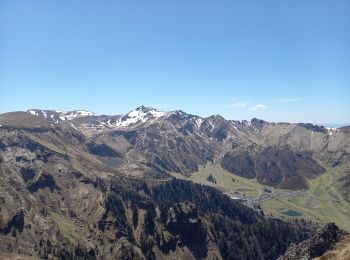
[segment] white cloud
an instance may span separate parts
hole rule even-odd
[[[239,103],[234,103],[232,106],[232,107],[237,108],[244,108],[248,105],[247,104],[242,102],[237,102]]]
[[[257,104],[253,106],[252,106],[250,110],[254,111],[257,110],[261,109],[265,109],[268,107],[266,105],[262,104]]]

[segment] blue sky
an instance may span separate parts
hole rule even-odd
[[[256,117],[271,121],[311,122],[316,123],[350,123],[350,1],[296,0],[216,1],[196,0],[146,1],[128,0],[98,1],[86,0],[34,1],[1,0],[0,5],[0,112],[37,108],[66,110],[85,109],[106,114],[124,113],[140,105],[152,106],[164,110],[182,109],[187,112],[204,116],[220,114],[229,119],[247,119]]]

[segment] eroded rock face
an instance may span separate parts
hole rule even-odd
[[[256,177],[255,165],[254,158],[249,152],[243,152],[236,155],[233,155],[229,153],[225,154],[221,163],[221,166],[225,169],[230,172],[238,175],[245,178],[251,179]]]
[[[336,243],[340,241],[345,234],[345,232],[341,230],[333,223],[329,223],[320,230],[311,238],[304,241],[297,245],[293,244],[289,247],[284,255],[278,258],[278,260],[285,260],[312,259],[320,256],[334,247]]]
[[[221,166],[228,171],[243,177],[251,179],[256,177],[259,182],[266,185],[276,186],[287,189],[308,189],[307,179],[316,178],[326,170],[321,166],[310,156],[306,153],[297,153],[288,149],[281,149],[277,147],[273,147],[265,148],[254,145],[251,145],[245,149],[241,149],[237,151],[226,153],[222,159]]]

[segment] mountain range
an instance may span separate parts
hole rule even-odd
[[[131,175],[159,174],[166,177],[171,171],[187,175],[198,170],[198,166],[210,162],[221,166],[226,170],[234,174],[247,178],[255,178],[262,184],[288,189],[308,189],[307,179],[318,178],[325,170],[325,166],[333,167],[350,160],[350,148],[349,127],[331,128],[309,124],[270,123],[255,118],[249,121],[241,121],[227,120],[219,115],[204,118],[181,111],[162,112],[152,108],[141,106],[124,115],[107,116],[85,111],[75,111],[67,112],[32,109],[25,112],[6,113],[1,116],[2,128],[17,128],[17,124],[5,120],[21,121],[28,128],[36,127],[48,133],[58,128],[68,132],[73,136],[60,141],[67,145],[74,145],[74,138],[80,138],[79,145],[82,151],[81,156],[98,155],[97,159],[107,167],[112,167],[125,174]],[[50,138],[50,134],[45,137]]]
[[[256,180],[259,184],[278,189],[299,190],[308,190],[311,182],[326,173],[329,169],[348,168],[350,157],[350,127],[330,128],[311,124],[271,123],[255,118],[251,120],[228,120],[219,115],[204,118],[179,111],[162,112],[152,108],[141,106],[124,115],[102,115],[82,110],[68,112],[36,109],[0,114],[0,250],[4,257],[21,257],[71,259],[241,259],[273,259],[284,253],[291,242],[299,242],[313,235],[316,225],[304,222],[292,223],[268,217],[259,209],[251,209],[223,194],[219,190],[174,178],[174,173],[188,178],[204,165],[215,165],[232,174],[248,180]],[[350,170],[336,180],[344,200],[350,201]]]

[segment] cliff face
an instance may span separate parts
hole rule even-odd
[[[341,241],[344,237],[346,233],[338,228],[334,223],[329,223],[320,230],[312,237],[304,241],[299,244],[292,244],[288,249],[284,255],[278,258],[278,260],[282,260],[311,259],[322,256],[327,252],[335,248],[337,243]]]

